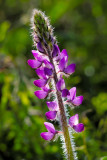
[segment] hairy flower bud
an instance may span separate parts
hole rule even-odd
[[[49,22],[48,18],[46,17],[44,13],[39,10],[34,9],[33,12],[33,14],[31,20],[31,26],[33,31],[32,34],[34,42],[34,46],[36,45],[37,48],[40,52],[45,53],[44,48],[46,47],[50,47],[52,51],[53,44],[57,43],[56,42],[56,38],[53,35],[53,29]]]

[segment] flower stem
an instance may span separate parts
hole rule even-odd
[[[59,107],[60,113],[60,122],[61,128],[63,132],[64,137],[64,141],[66,149],[67,154],[66,152],[67,158],[69,160],[74,160],[74,155],[71,142],[70,135],[68,128],[67,119],[65,111],[63,102],[61,94],[57,89],[56,87],[56,83],[58,82],[57,72],[56,74],[55,66],[53,60],[53,58],[51,56],[51,51],[48,49],[45,50],[47,51],[49,58],[50,62],[53,64],[54,68],[53,76],[54,82],[54,86],[56,90],[56,93]]]

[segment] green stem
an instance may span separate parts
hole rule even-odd
[[[67,119],[65,111],[63,102],[61,94],[57,89],[56,86],[56,82],[57,84],[58,80],[54,64],[53,59],[51,56],[49,49],[47,52],[49,57],[50,62],[53,64],[54,68],[54,77],[53,75],[54,79],[53,77],[54,81],[54,84],[56,91],[57,98],[59,107],[60,115],[60,123],[62,128],[61,128],[63,132],[64,137],[64,141],[66,149],[67,159],[70,160],[74,160],[74,154],[72,148],[71,140],[70,138],[70,134],[68,128]]]

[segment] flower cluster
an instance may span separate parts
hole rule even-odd
[[[75,63],[68,65],[68,55],[66,50],[64,48],[61,53],[60,50],[57,44],[53,44],[53,49],[50,56],[52,59],[53,64],[50,62],[49,55],[46,54],[45,51],[42,46],[41,42],[38,42],[37,45],[37,49],[39,50],[32,50],[32,53],[34,57],[34,59],[30,59],[29,58],[28,63],[34,70],[35,68],[36,73],[40,79],[34,81],[34,85],[40,88],[42,90],[38,90],[33,93],[40,99],[45,99],[53,91],[50,87],[51,80],[54,79],[54,74],[56,73],[58,79],[55,85],[55,93],[58,92],[61,94],[64,103],[71,104],[74,106],[78,106],[82,103],[83,99],[83,96],[77,96],[76,98],[76,87],[71,88],[70,90],[66,89],[65,82],[63,78],[64,74],[67,77],[74,73],[75,69]],[[58,101],[56,100],[52,101],[48,101],[47,104],[49,111],[45,114],[47,119],[50,120],[60,119],[59,117],[60,113],[60,109],[58,105]],[[59,131],[56,131],[54,127],[51,123],[45,122],[44,124],[48,131],[49,132],[45,132],[41,133],[41,137],[46,140],[52,140],[54,137],[58,132]],[[80,132],[84,130],[84,126],[83,124],[78,122],[79,120],[78,114],[76,114],[69,119],[69,126],[73,128],[76,132]]]

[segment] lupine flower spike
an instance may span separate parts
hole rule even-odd
[[[66,103],[71,104],[74,106],[78,106],[82,103],[83,99],[83,96],[77,96],[76,98],[76,87],[74,87],[69,90],[66,87],[65,82],[63,76],[69,77],[67,76],[69,76],[75,72],[76,65],[73,63],[69,65],[68,62],[68,55],[66,50],[64,48],[61,52],[57,44],[56,38],[53,34],[53,30],[50,24],[48,19],[45,15],[45,14],[40,11],[34,9],[31,21],[32,30],[32,34],[34,45],[35,48],[36,46],[36,50],[32,50],[32,52],[34,59],[30,59],[28,60],[28,64],[31,68],[35,69],[36,74],[38,75],[39,79],[38,79],[34,81],[34,85],[40,88],[40,89],[34,92],[37,98],[42,99],[48,98],[48,100],[50,96],[50,99],[53,93],[54,97],[53,101],[49,101],[47,102],[47,106],[49,110],[45,113],[46,118],[49,120],[54,121],[54,120],[59,122],[60,126],[60,131],[56,130],[52,123],[47,122],[43,122],[47,130],[47,132],[43,132],[42,131],[41,136],[44,140],[49,141],[53,140],[56,135],[60,135],[64,150],[65,155],[67,160],[70,160],[77,159],[73,140],[72,139],[72,129],[73,129],[77,132],[82,132],[84,129],[84,125],[81,123],[79,123],[79,119],[78,114],[72,116],[69,120],[68,116]]]

